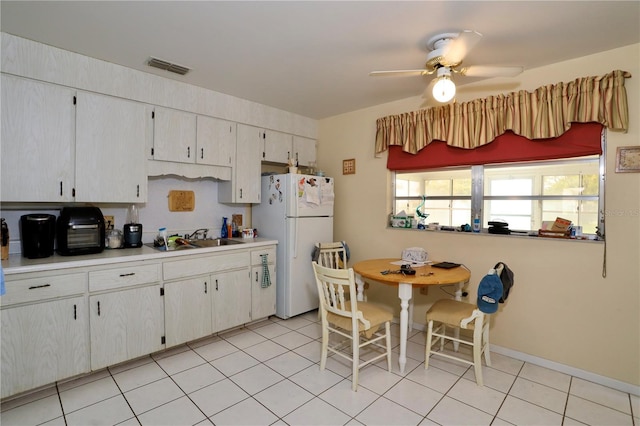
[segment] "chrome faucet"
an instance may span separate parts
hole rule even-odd
[[[209,229],[205,228],[201,228],[196,230],[191,234],[186,237],[186,239],[206,239]]]

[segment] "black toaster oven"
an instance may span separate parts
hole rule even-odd
[[[103,215],[99,208],[95,207],[64,207],[60,215],[57,220],[56,232],[57,246],[57,252],[62,255],[77,255],[99,253],[103,251],[105,247],[105,224]]]

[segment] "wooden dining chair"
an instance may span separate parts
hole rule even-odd
[[[431,355],[435,355],[454,360],[473,366],[477,384],[483,387],[482,366],[482,355],[484,355],[486,365],[491,366],[489,346],[489,313],[495,312],[502,294],[502,284],[494,268],[482,280],[478,289],[478,303],[474,304],[450,299],[437,300],[426,313],[427,331],[425,354],[425,369],[428,369]],[[470,345],[472,349],[472,360],[457,354],[458,344]],[[471,330],[473,334],[471,339],[461,338],[459,333],[447,334],[447,327],[454,329]],[[454,343],[454,351],[445,352],[445,345],[448,341]],[[439,348],[433,349],[439,342]]]
[[[354,298],[347,299],[346,293],[355,294],[355,277],[353,269],[337,269],[324,267],[312,261],[320,302],[320,311],[322,327],[322,339],[320,369],[324,371],[329,351],[352,362],[352,390],[357,392],[359,370],[363,367],[385,357],[387,358],[387,369],[391,372],[391,356],[390,323],[393,317],[390,312],[379,307],[365,302],[359,302]],[[362,362],[360,354],[363,347],[378,353]]]
[[[318,264],[325,267],[336,269],[348,269],[348,258],[345,246],[342,242],[325,242],[323,243],[318,243]],[[363,286],[363,297],[365,301],[367,300],[365,291],[369,288],[369,283],[365,282]]]

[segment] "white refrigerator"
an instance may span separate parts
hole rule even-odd
[[[284,319],[298,315],[318,308],[319,302],[313,269],[311,263],[313,250],[316,243],[333,241],[334,178],[295,174],[279,174],[262,177],[261,194],[262,202],[252,206],[252,224],[258,231],[259,236],[278,240],[276,266],[276,290],[277,294],[276,315]]]

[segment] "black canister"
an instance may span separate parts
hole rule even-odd
[[[54,249],[54,244],[56,228],[56,216],[48,214],[29,214],[21,216],[20,222],[21,234],[22,252],[23,256],[31,259],[40,258],[45,258],[53,255]]]

